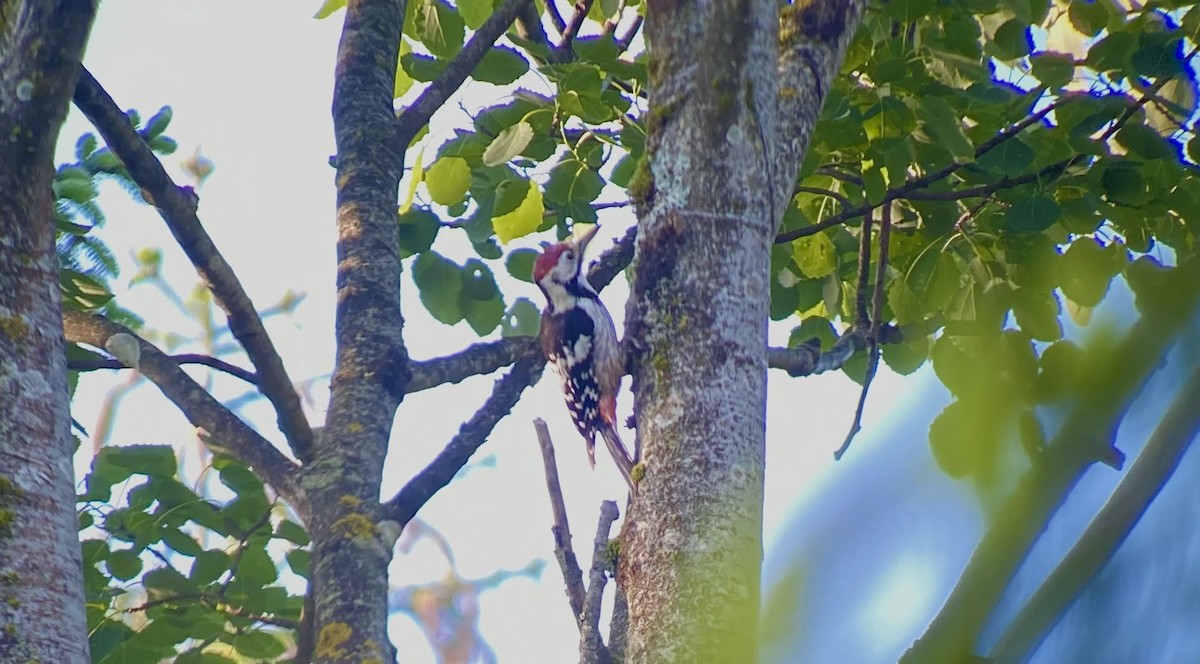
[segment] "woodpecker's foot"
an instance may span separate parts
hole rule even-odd
[[[627,428],[635,430],[637,429],[636,422],[636,415],[632,414],[626,419],[625,425]]]

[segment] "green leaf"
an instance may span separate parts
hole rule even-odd
[[[415,32],[413,36],[427,47],[431,53],[441,58],[451,58],[461,49],[464,37],[464,22],[456,10],[443,0],[412,0],[415,4],[414,22]]]
[[[946,100],[940,97],[931,96],[923,98],[918,113],[922,121],[925,132],[942,147],[961,160],[973,157],[975,150],[964,134],[961,116],[952,109]]]
[[[923,335],[915,335],[911,338],[907,337],[899,343],[885,344],[881,345],[881,357],[891,370],[901,375],[909,375],[922,366],[929,357],[930,346],[929,337]]]
[[[1068,84],[1074,77],[1074,58],[1068,55],[1057,53],[1044,52],[1036,54],[1031,57],[1032,73],[1045,85],[1055,88],[1059,88]]]
[[[177,469],[177,464],[173,448],[168,445],[127,445],[129,446],[106,447],[101,450],[99,454],[105,457],[107,462],[132,472],[150,476],[173,477]]]
[[[299,576],[307,578],[309,570],[310,554],[306,549],[293,549],[285,554],[285,558],[292,571]]]
[[[492,222],[495,232],[501,243],[506,244],[512,240],[532,233],[540,226],[544,209],[541,190],[535,183],[528,187],[526,196],[517,208],[508,213],[493,217]]]
[[[1104,0],[1076,0],[1069,3],[1068,17],[1073,27],[1078,31],[1086,36],[1093,36],[1105,28],[1108,22],[1108,13],[1103,4]]]
[[[274,535],[277,538],[286,540],[300,546],[303,546],[309,543],[310,539],[303,527],[298,523],[288,520],[283,520],[277,525]]]
[[[1018,137],[1013,137],[1003,142],[994,148],[983,154],[977,159],[977,163],[988,170],[1001,175],[1012,176],[1021,174],[1033,163],[1035,156],[1034,150],[1026,143]]]
[[[414,281],[418,287],[422,303],[435,319],[447,325],[452,325],[462,320],[463,316],[459,303],[462,286],[459,266],[432,251],[428,251],[419,255],[415,261],[412,269]]]
[[[793,259],[803,274],[811,279],[821,279],[833,273],[837,266],[837,251],[832,241],[825,232],[821,232],[810,236],[797,239],[793,241]]]
[[[412,208],[408,212],[398,215],[399,241],[401,252],[401,258],[406,258],[412,255],[428,251],[431,247],[442,226],[438,217],[428,210],[421,208]]]
[[[409,211],[412,205],[418,185],[422,182],[425,173],[422,162],[423,160],[423,149],[417,152],[411,173],[410,173],[407,193],[404,200],[399,207],[399,214],[403,215]]]
[[[1061,304],[1054,292],[1042,292],[1018,287],[1013,294],[1013,311],[1017,322],[1021,329],[1034,339],[1041,341],[1055,341],[1061,338],[1063,332],[1060,320]]]
[[[158,597],[196,593],[197,588],[194,582],[185,577],[172,567],[161,567],[144,574],[143,583],[148,593],[156,593]]]
[[[53,191],[57,199],[65,199],[77,203],[87,203],[98,196],[98,191],[95,186],[90,175],[84,170],[81,177],[77,176],[70,172],[60,172],[53,180]],[[82,171],[82,169],[72,169],[72,171]]]
[[[794,348],[810,342],[815,338],[819,343],[820,349],[824,351],[830,349],[838,339],[838,334],[831,321],[821,316],[808,316],[803,319],[800,325],[794,327],[789,336],[788,346]]]
[[[1012,230],[1026,232],[1039,232],[1048,228],[1058,220],[1062,212],[1052,197],[1044,194],[1039,194],[1018,200],[1010,206],[1005,215],[1006,226]]]
[[[400,57],[399,65],[396,72],[396,77],[394,82],[393,97],[395,99],[402,97],[412,86],[414,82],[414,78],[410,75],[403,65],[403,57],[411,52],[412,47],[407,40],[402,40],[399,53]]]
[[[469,164],[465,159],[458,157],[441,157],[426,171],[424,179],[431,198],[436,203],[447,206],[456,205],[464,200],[470,185],[471,172]]]
[[[231,562],[230,556],[221,550],[212,549],[202,551],[196,555],[189,577],[195,583],[199,585],[206,585],[214,582],[222,576],[229,569]]]
[[[505,163],[522,152],[528,146],[534,135],[533,128],[529,123],[522,121],[502,131],[489,145],[483,155],[483,163],[488,166],[497,166]]]
[[[60,289],[62,293],[63,304],[73,309],[88,311],[99,309],[112,300],[113,295],[100,281],[84,273],[68,269],[60,269]]]
[[[109,552],[106,562],[110,574],[116,579],[126,581],[134,578],[141,572],[143,565],[142,561],[138,553],[129,549],[122,549]]]
[[[996,57],[1002,60],[1011,60],[1028,55],[1032,49],[1032,42],[1029,32],[1029,26],[1021,20],[1014,18],[1004,23],[996,30],[991,43]]]
[[[517,50],[507,47],[499,46],[491,49],[486,53],[472,74],[473,79],[497,85],[510,85],[523,75],[529,71],[529,63]]]
[[[503,337],[533,337],[538,335],[540,328],[540,312],[535,304],[526,298],[517,298],[505,313],[501,327],[501,333]]]
[[[423,82],[431,82],[437,79],[445,69],[447,62],[426,55],[413,53],[403,53],[400,58],[401,69],[413,80]]]
[[[1128,149],[1131,153],[1149,160],[1163,159],[1175,161],[1178,156],[1178,152],[1174,145],[1166,140],[1153,129],[1143,124],[1133,123],[1125,125],[1116,135],[1117,142]]]
[[[1063,255],[1059,263],[1062,292],[1072,301],[1085,307],[1095,307],[1103,298],[1115,273],[1113,260],[1108,250],[1100,245],[1096,240],[1089,237],[1081,237],[1073,242]]]
[[[578,159],[566,158],[555,166],[551,171],[545,186],[547,199],[559,203],[590,203],[600,196],[604,186],[604,181],[600,174]]]
[[[339,9],[343,8],[346,4],[346,0],[324,0],[324,1],[313,17],[317,19],[323,19],[328,17]]]
[[[955,401],[946,407],[932,422],[929,431],[929,439],[934,458],[941,470],[954,479],[960,479],[976,471],[980,460],[977,447],[984,442],[972,435],[978,432],[979,427],[974,425],[972,410],[960,401]]]
[[[1160,33],[1146,32],[1138,35],[1138,47],[1130,57],[1130,63],[1137,72],[1143,76],[1155,78],[1176,76],[1183,71],[1183,61],[1181,56],[1182,44],[1181,39],[1169,33]]]
[[[188,556],[194,556],[201,553],[202,549],[195,539],[190,535],[172,527],[163,527],[160,532],[161,540],[174,551],[180,554]]]
[[[474,30],[478,29],[491,15],[493,11],[493,4],[492,0],[457,0],[456,4],[459,12],[467,28]]]
[[[233,642],[234,648],[243,656],[258,660],[273,659],[283,654],[286,650],[285,644],[269,632],[259,630],[245,632],[237,636]]]
[[[264,548],[257,546],[247,546],[243,551],[238,563],[236,574],[244,581],[260,588],[274,583],[278,576],[276,566]]]
[[[1111,202],[1124,205],[1139,206],[1147,200],[1149,194],[1144,177],[1135,164],[1127,162],[1116,162],[1108,164],[1101,172],[1101,185],[1106,196]]]
[[[506,268],[509,274],[515,278],[528,283],[533,283],[532,269],[539,252],[532,249],[517,249],[509,253],[506,259]]]
[[[149,141],[160,136],[167,128],[173,116],[173,112],[170,106],[164,106],[147,121],[145,126],[140,132],[145,140]]]

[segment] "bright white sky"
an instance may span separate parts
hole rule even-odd
[[[175,108],[168,134],[180,142],[180,151],[165,162],[179,183],[188,182],[178,164],[200,145],[217,168],[201,191],[200,218],[260,309],[275,303],[289,289],[308,295],[293,317],[271,319],[268,326],[295,381],[330,372],[333,357],[334,249],[334,172],[326,162],[334,152],[330,107],[334,61],[342,14],[319,22],[311,17],[320,2],[210,0],[206,2],[125,0],[102,3],[84,63],[123,108],[136,107],[146,118],[165,103]],[[591,473],[551,375],[545,377],[495,430],[479,456],[496,455],[497,467],[474,471],[434,498],[420,516],[448,537],[463,578],[479,578],[500,569],[518,569],[537,557],[550,561],[540,581],[513,580],[482,596],[482,632],[502,662],[564,662],[577,658],[577,635],[552,557],[551,518],[531,419],[545,417],[558,444],[558,459],[578,553],[586,567],[599,502],[623,496],[620,476],[603,459]],[[841,374],[798,380],[773,371],[770,386],[765,537],[769,555],[796,503],[820,484],[837,481],[846,471],[831,460],[851,421],[858,387]],[[427,463],[485,397],[493,384],[490,377],[409,396],[399,411],[383,491],[388,496]],[[109,218],[103,237],[123,260],[122,290],[133,273],[131,254],[144,246],[164,248],[166,274],[184,295],[196,281],[193,270],[152,208],[132,204],[119,188],[109,185],[100,201]],[[115,444],[190,443],[189,424],[153,387],[143,384],[124,400],[111,440]],[[447,354],[478,339],[464,323],[450,329],[428,318],[407,275],[404,280],[406,342],[415,359]],[[142,286],[118,294],[124,304],[146,318],[151,328],[195,334],[195,327],[151,287]],[[93,429],[105,393],[128,376],[98,371],[84,378],[74,405],[75,418]],[[396,560],[394,584],[418,583],[442,578],[448,570],[433,547],[423,547]],[[903,401],[900,378],[883,369],[875,384],[863,425],[868,433]],[[433,662],[423,638],[410,621],[397,619],[393,633],[405,662]],[[92,128],[74,109],[62,134],[60,161],[69,161],[75,138]],[[434,120],[433,148],[466,118],[454,103]],[[474,82],[462,91],[468,106],[502,100],[503,90]],[[274,418],[260,402],[241,413],[275,441]],[[503,280],[503,264],[493,263],[509,301],[520,295],[540,301],[533,285]],[[603,235],[614,238],[633,220],[620,210],[602,213]],[[435,248],[461,262],[470,249],[447,232]],[[624,295],[620,280],[604,293],[610,308],[620,316]],[[317,424],[323,419],[327,396],[320,382],[309,417]],[[231,398],[245,391],[238,382],[217,380],[218,398]],[[91,460],[86,444],[76,465],[81,478]],[[786,342],[787,326],[771,330],[774,343]]]

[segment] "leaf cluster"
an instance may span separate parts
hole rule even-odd
[[[302,527],[268,496],[261,480],[247,468],[227,457],[215,456],[210,469],[230,498],[215,502],[179,480],[175,452],[169,445],[106,447],[99,452],[85,481],[85,492],[78,497],[91,651],[94,662],[156,662],[173,656],[177,662],[230,662],[276,658],[285,652],[303,605],[303,596],[291,593],[279,577],[282,564],[302,578],[308,571],[307,535]],[[113,491],[117,486],[127,491],[122,505],[114,508]]]

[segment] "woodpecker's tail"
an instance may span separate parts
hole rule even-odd
[[[617,432],[615,426],[606,422],[600,428],[600,432],[609,452],[628,485],[632,493],[637,493],[636,483],[632,476],[634,464],[630,457]]]

